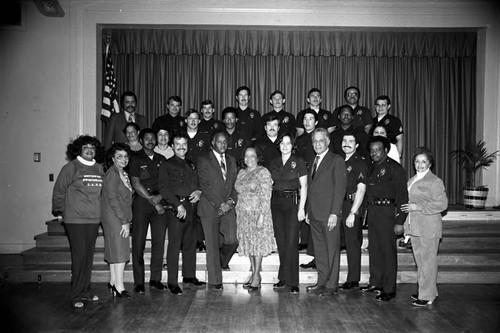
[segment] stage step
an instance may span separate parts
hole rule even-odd
[[[481,211],[477,216],[462,212],[453,212],[445,217],[443,224],[443,236],[438,257],[439,270],[438,283],[500,283],[500,219],[497,212]],[[46,222],[48,232],[35,236],[36,247],[22,253],[22,267],[9,268],[9,276],[12,281],[41,282],[51,282],[70,281],[71,258],[68,241],[62,221],[56,219]],[[398,248],[398,283],[416,283],[416,267],[411,250]],[[235,255],[229,265],[231,269],[223,272],[224,283],[243,283],[248,278],[250,266],[248,258]],[[109,269],[104,260],[104,237],[101,227],[97,238],[92,281],[105,282],[109,280]],[[264,283],[275,283],[279,266],[279,258],[276,253],[264,258],[262,275]],[[197,252],[197,277],[205,282],[207,278],[206,265],[206,253]],[[300,269],[300,284],[314,283],[317,278],[316,270]],[[362,267],[361,282],[367,282],[369,278],[369,250],[362,252]],[[347,257],[342,251],[340,281],[345,281],[347,270]],[[147,240],[145,252],[146,282],[149,278],[150,243]],[[133,282],[132,266],[130,262],[126,267],[125,282]],[[299,263],[306,263],[313,259],[302,251],[299,256]],[[364,246],[368,244],[368,230],[363,230]],[[164,269],[163,282],[167,277],[167,273]],[[484,220],[479,220],[478,216],[484,216]],[[457,219],[449,219],[450,215]],[[183,278],[179,272],[179,279]],[[182,255],[179,262],[182,263]]]

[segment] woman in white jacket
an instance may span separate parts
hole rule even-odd
[[[404,225],[405,234],[410,235],[414,257],[417,267],[418,291],[418,295],[412,295],[413,300],[412,304],[416,306],[424,306],[432,304],[438,294],[437,289],[437,256],[439,244],[442,234],[442,217],[441,213],[447,209],[448,201],[442,180],[429,169],[434,166],[434,158],[432,152],[428,149],[424,147],[418,147],[413,156],[413,162],[417,174],[408,181],[409,203],[402,206],[402,210],[409,213],[406,221]]]

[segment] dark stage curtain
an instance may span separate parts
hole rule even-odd
[[[198,108],[203,99],[213,99],[219,116],[224,107],[236,105],[234,98],[235,89],[241,85],[248,85],[252,91],[251,107],[265,113],[271,110],[269,94],[278,88],[286,94],[285,110],[296,114],[306,107],[307,91],[313,87],[321,88],[323,97],[323,108],[331,110],[344,103],[343,94],[345,88],[352,85],[361,89],[360,104],[367,106],[374,112],[373,104],[377,95],[388,95],[392,101],[391,113],[402,119],[405,133],[403,164],[411,177],[414,173],[411,161],[413,149],[422,145],[428,146],[435,154],[435,172],[445,183],[451,203],[461,202],[461,191],[463,176],[448,153],[452,150],[474,141],[476,124],[476,32],[471,32],[319,31],[166,29],[110,29],[112,40],[111,51],[115,65],[118,91],[133,90],[138,96],[138,112],[146,115],[150,125],[157,116],[166,113],[166,99],[172,95],[179,95],[183,101],[183,110]]]

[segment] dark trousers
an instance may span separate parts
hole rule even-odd
[[[295,198],[284,198],[273,196],[271,202],[271,208],[273,219],[274,236],[278,247],[278,252],[280,260],[280,267],[278,273],[278,280],[284,281],[290,286],[299,286],[299,251],[297,247],[299,236],[299,221],[297,217],[298,206],[295,202]]]
[[[66,232],[69,240],[70,246],[72,263],[71,268],[71,285],[70,298],[75,299],[81,297],[87,297],[91,287],[91,278],[96,239],[98,234],[99,224],[65,224]]]
[[[314,219],[314,217],[309,216],[312,236],[313,237],[315,257],[318,275],[318,279],[317,284],[331,289],[338,290],[338,283],[340,267],[340,219],[337,220],[337,224],[332,230],[328,230],[328,221],[319,221]]]
[[[182,249],[182,275],[186,278],[192,278],[196,277],[196,229],[194,211],[196,207],[188,202],[183,202],[183,205],[186,210],[186,217],[183,223],[170,211],[166,213],[169,220],[168,231],[167,263],[168,279],[168,284],[178,284],[179,258],[179,254]]]
[[[345,247],[347,256],[348,268],[347,282],[359,282],[361,269],[361,248],[363,240],[362,231],[362,217],[358,215],[355,216],[354,225],[350,229],[346,224],[346,220],[349,215],[352,205],[352,201],[344,201],[343,208],[343,212],[341,228],[341,243]]]
[[[150,280],[161,281],[163,260],[164,246],[166,231],[168,222],[165,213],[159,215],[154,207],[145,199],[137,195],[133,200],[132,239],[132,257],[133,265],[134,285],[144,284],[145,278],[144,252],[148,228],[151,224],[151,245]]]
[[[222,272],[221,267],[227,266],[231,258],[237,249],[238,243],[236,229],[236,215],[235,214],[234,209],[222,216],[200,216],[205,236],[206,246],[206,255],[208,278],[208,283],[214,285],[222,283]]]
[[[368,213],[367,217],[369,225],[368,236],[369,239],[370,285],[376,286],[383,289],[385,293],[396,293],[397,263],[397,258],[396,235],[394,234],[395,216],[395,206],[379,206],[371,205],[368,209]]]

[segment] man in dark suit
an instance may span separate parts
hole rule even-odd
[[[140,129],[146,128],[146,117],[143,115],[135,113],[136,109],[137,97],[132,91],[126,91],[121,95],[120,104],[122,109],[122,113],[113,113],[110,118],[106,126],[104,141],[104,145],[106,149],[109,149],[113,143],[117,143],[119,142],[126,143],[127,139],[124,130],[127,123],[131,122],[136,123]]]
[[[317,283],[306,288],[307,293],[323,296],[333,296],[338,290],[338,284],[340,265],[340,223],[342,215],[342,207],[346,190],[346,168],[343,158],[329,151],[328,147],[330,143],[328,131],[322,128],[317,128],[312,135],[313,148],[316,153],[308,178],[307,218],[311,227],[318,277]]]
[[[206,255],[209,289],[220,291],[223,289],[222,280],[222,269],[229,269],[228,264],[238,246],[236,231],[236,217],[234,208],[237,196],[234,186],[237,174],[236,160],[231,156],[226,154],[227,146],[227,134],[223,131],[215,131],[211,137],[212,151],[198,159],[198,172],[199,184],[202,194],[198,207],[198,211],[204,231],[206,243]]]

